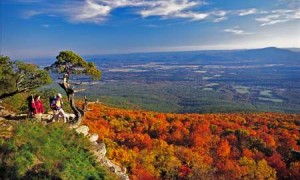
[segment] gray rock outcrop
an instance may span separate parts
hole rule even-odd
[[[89,128],[87,126],[81,125],[83,126],[78,126],[80,127],[76,128],[76,132],[80,134],[80,133],[84,135],[85,136],[87,136],[89,131]]]
[[[98,140],[99,136],[100,135],[93,133],[95,134],[90,134],[92,135],[88,136],[90,141],[92,142],[96,142]]]
[[[98,134],[89,134],[89,129],[87,126],[83,125],[82,125],[75,129],[77,133],[80,133],[89,138],[89,140],[93,143],[93,147],[92,152],[95,156],[98,162],[102,164],[103,166],[107,167],[110,171],[114,173],[122,180],[129,180],[129,176],[126,173],[126,169],[122,168],[119,166],[115,164],[105,156],[107,151],[104,143],[98,143],[97,141],[99,137]]]

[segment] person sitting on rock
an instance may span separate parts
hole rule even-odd
[[[42,119],[42,115],[44,112],[44,107],[39,95],[37,95],[33,98],[32,99],[31,104],[32,110],[34,117],[38,120],[36,121],[41,121]]]

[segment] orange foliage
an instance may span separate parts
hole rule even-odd
[[[127,168],[129,174],[131,179],[197,179],[205,177],[209,179],[224,179],[259,178],[272,178],[276,177],[280,179],[292,179],[299,176],[299,163],[290,154],[290,149],[300,150],[300,146],[296,143],[299,139],[299,123],[300,115],[291,114],[269,113],[251,113],[211,114],[180,114],[160,113],[119,109],[97,104],[92,104],[89,108],[94,110],[86,113],[84,124],[88,125],[91,131],[99,134],[99,141],[107,143],[107,154],[109,158]]]
[[[134,167],[136,168],[132,169],[132,173],[133,175],[131,177],[132,180],[155,180],[160,178],[155,177],[148,171],[144,168],[140,166],[138,167]]]
[[[266,134],[262,134],[262,136],[261,136],[265,143],[269,146],[273,147],[277,144],[276,143],[274,139],[271,135]]]
[[[222,139],[219,144],[217,151],[217,155],[222,158],[229,156],[230,152],[230,146],[227,140],[226,139]]]
[[[252,158],[253,156],[253,152],[247,148],[244,148],[243,151],[243,156],[248,158]]]

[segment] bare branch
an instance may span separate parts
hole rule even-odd
[[[86,112],[87,110],[88,104],[87,97],[85,95],[84,100],[83,112]]]

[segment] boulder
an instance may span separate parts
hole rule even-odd
[[[67,122],[73,121],[75,119],[76,115],[74,114],[65,113],[66,115]]]
[[[41,119],[45,121],[49,121],[53,116],[52,114],[42,114],[42,118]]]
[[[98,140],[99,136],[98,134],[93,134],[89,135],[89,140],[92,142],[96,142]]]
[[[101,158],[105,157],[106,153],[107,152],[106,147],[104,143],[101,143],[97,145],[97,153],[101,156],[99,157],[103,157]]]
[[[123,172],[121,168],[122,167],[120,167],[112,162],[112,161],[105,157],[102,160],[102,162],[105,166],[109,168],[111,172],[115,173],[121,180],[129,180],[129,178],[127,174],[125,173],[127,172]]]
[[[76,128],[76,132],[80,134],[81,133],[85,136],[87,136],[89,131],[89,130],[88,126],[81,125],[83,126],[78,126],[80,127]]]

